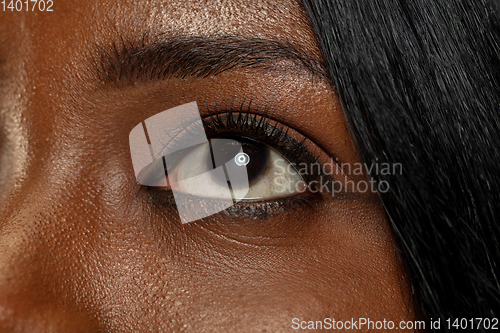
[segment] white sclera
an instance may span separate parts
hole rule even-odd
[[[234,204],[231,193],[227,185],[225,186],[217,186],[217,200],[211,201],[209,204],[196,206],[192,204],[187,205],[179,204],[181,202],[186,200],[185,197],[186,192],[177,190],[173,190],[174,197],[177,203],[177,208],[181,218],[181,223],[186,223],[210,216],[226,209],[230,207]],[[225,177],[223,167],[219,167],[212,170],[180,181],[183,187],[188,188],[198,188],[202,193],[207,183],[213,182],[212,177],[222,179],[219,177]],[[213,188],[209,190],[213,191]]]

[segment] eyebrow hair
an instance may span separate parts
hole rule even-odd
[[[307,54],[289,42],[260,38],[252,38],[236,35],[212,36],[183,36],[165,37],[161,35],[148,42],[144,36],[139,42],[131,42],[121,36],[119,44],[111,40],[111,46],[105,47],[95,44],[98,51],[98,58],[92,57],[97,74],[100,83],[122,83],[129,84],[139,80],[164,80],[170,78],[184,78],[188,77],[203,78],[216,75],[235,68],[276,68],[279,61],[291,61],[296,69],[304,69],[312,75],[328,80],[328,74],[322,59]]]

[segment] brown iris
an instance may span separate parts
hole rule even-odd
[[[229,137],[222,139],[214,139],[210,140],[211,154],[207,154],[206,161],[208,170],[214,169],[222,165],[229,169],[238,169],[246,166],[247,176],[249,178],[243,180],[241,185],[232,180],[231,186],[245,185],[243,182],[250,184],[258,179],[264,172],[268,166],[269,158],[269,148],[265,145],[249,138],[239,137]],[[214,180],[221,184],[226,184],[227,180],[220,177],[214,177]]]

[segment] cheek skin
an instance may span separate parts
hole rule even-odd
[[[140,87],[114,92],[96,89],[95,75],[88,70],[89,41],[106,41],[117,36],[116,32],[140,35],[148,29],[154,34],[166,30],[220,32],[265,36],[270,34],[295,41],[314,54],[319,54],[305,16],[294,2],[273,5],[261,0],[246,6],[237,1],[215,1],[211,7],[177,2],[143,2],[132,7],[112,1],[74,5],[61,1],[53,14],[0,14],[0,76],[0,118],[2,128],[0,184],[0,332],[137,332],[156,331],[209,332],[214,331],[273,332],[290,331],[293,317],[308,320],[365,318],[395,321],[413,319],[409,293],[382,207],[374,197],[357,200],[331,199],[309,209],[283,214],[257,224],[252,220],[230,221],[221,214],[204,223],[178,224],[176,217],[152,204],[148,195],[140,191],[132,173],[127,135],[132,127],[158,110],[202,98],[192,91],[217,93],[224,97],[251,92],[264,103],[287,104],[286,96],[296,96],[299,87],[308,93],[293,97],[296,115],[292,120],[326,149],[332,149],[353,164],[358,158],[344,126],[336,95],[325,85],[312,82],[275,82],[268,78],[255,79],[250,72],[209,79],[237,83],[240,90],[211,88],[209,83],[173,82],[160,90],[172,99],[154,104],[157,85],[147,92]],[[211,8],[222,13],[216,16]]]

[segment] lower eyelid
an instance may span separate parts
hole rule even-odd
[[[237,202],[232,206],[218,213],[202,219],[202,221],[227,221],[235,219],[241,222],[243,220],[258,220],[260,221],[279,216],[282,217],[283,213],[289,214],[301,210],[311,210],[322,201],[320,197],[311,193],[306,193],[293,197],[287,197],[273,200],[261,201],[256,201],[250,200]],[[146,197],[148,202],[155,206],[161,211],[170,213],[178,217],[177,210],[177,205],[181,204],[187,206],[194,205],[194,207],[217,204],[217,199],[203,198],[183,194],[180,202],[178,195],[175,199],[172,191],[168,189],[159,189],[142,186],[141,191]]]

